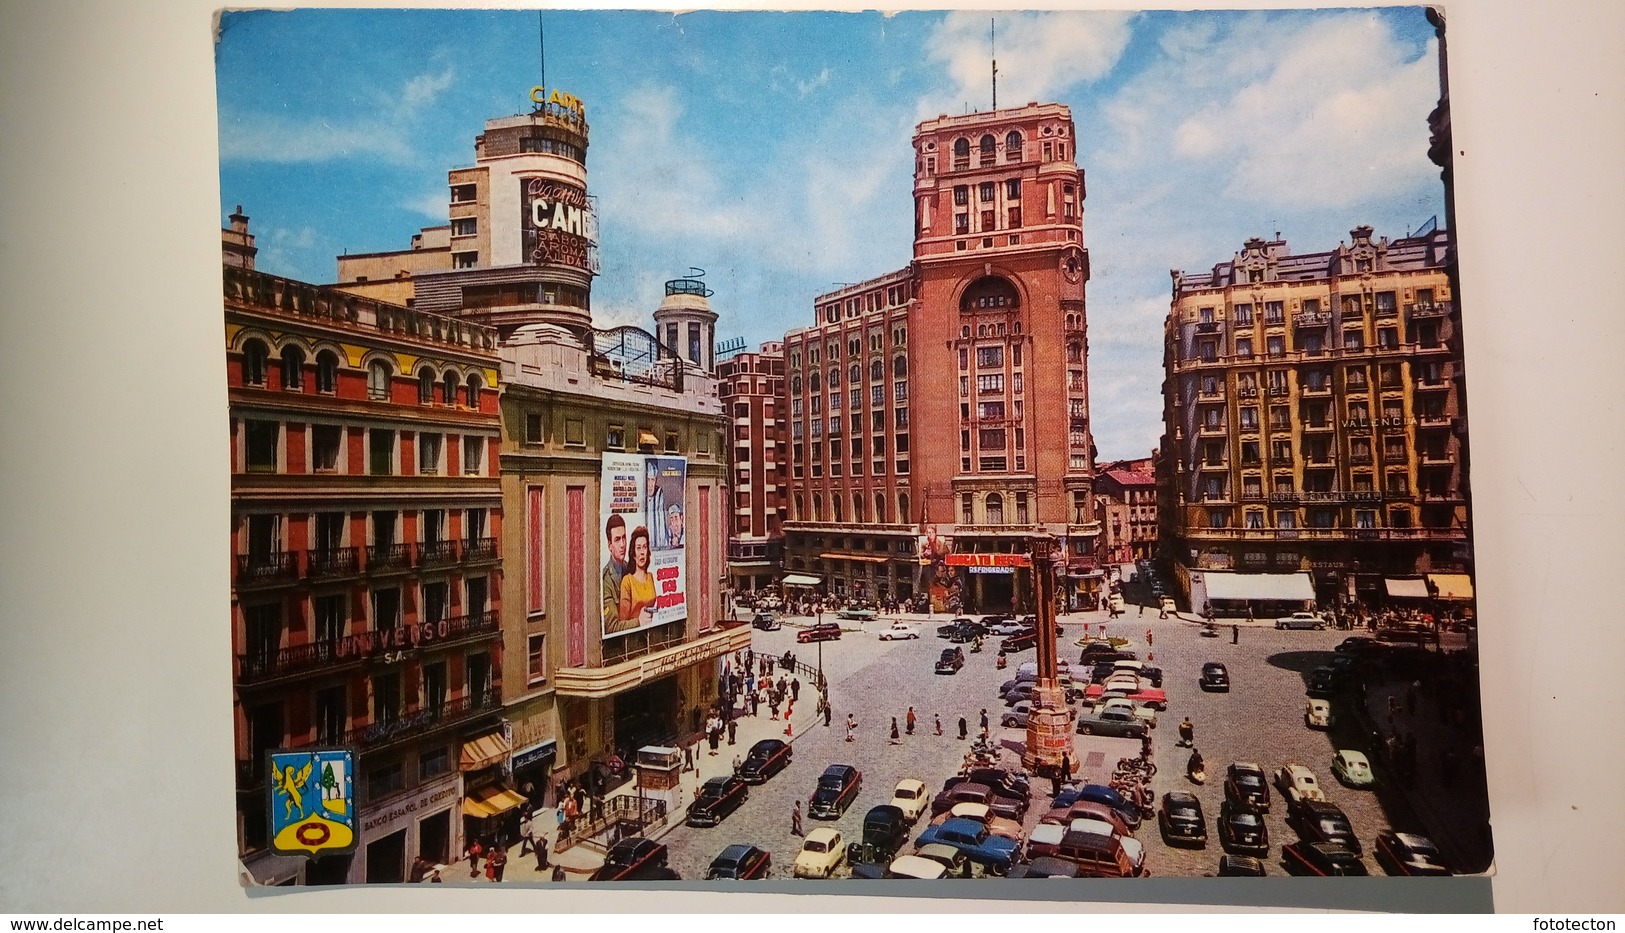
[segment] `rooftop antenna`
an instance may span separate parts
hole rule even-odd
[[[998,72],[996,58],[996,20],[990,17],[990,54],[992,61],[992,109],[997,111],[997,76]]]
[[[538,11],[539,60],[540,61],[541,85],[545,92],[546,87],[545,72],[545,33],[541,11]]]

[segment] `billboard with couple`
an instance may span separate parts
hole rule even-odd
[[[603,637],[612,638],[686,618],[685,539],[685,514],[686,458],[636,454],[607,454],[602,460],[600,514],[604,538],[604,559],[601,566]]]

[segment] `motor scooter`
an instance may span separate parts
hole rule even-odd
[[[1193,751],[1187,763],[1187,777],[1193,783],[1199,786],[1205,784],[1205,764],[1198,751]]]

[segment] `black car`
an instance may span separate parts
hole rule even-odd
[[[1336,655],[1346,655],[1356,657],[1363,657],[1382,654],[1389,650],[1389,645],[1366,636],[1349,636],[1333,649]]]
[[[1358,855],[1340,846],[1323,842],[1305,842],[1286,844],[1281,850],[1283,863],[1289,874],[1300,876],[1368,876],[1368,871]]]
[[[667,867],[668,853],[665,845],[640,837],[633,837],[619,842],[612,846],[606,855],[604,864],[589,877],[589,881],[657,880],[678,880],[676,872]]]
[[[1303,799],[1292,806],[1287,821],[1304,842],[1325,842],[1347,849],[1359,856],[1363,849],[1346,815],[1338,806],[1329,802]]]
[[[1003,639],[999,646],[1000,652],[1011,653],[1027,650],[1036,647],[1038,637],[1036,631],[1031,631],[1012,635]]]
[[[1230,765],[1227,769],[1223,787],[1226,801],[1232,801],[1246,806],[1259,812],[1266,813],[1271,809],[1271,793],[1267,778],[1263,770],[1256,764],[1249,762],[1238,762]]]
[[[782,629],[782,623],[771,612],[756,612],[752,619],[752,628],[767,631],[776,631]]]
[[[979,624],[985,627],[989,627],[1007,621],[1014,621],[1014,616],[1010,614],[992,614],[985,615],[979,620]]]
[[[736,810],[749,796],[748,785],[739,777],[730,775],[710,778],[698,789],[695,800],[689,806],[686,821],[687,825],[695,827],[717,826],[724,817]]]
[[[791,745],[779,739],[764,739],[754,744],[741,764],[738,775],[746,784],[763,784],[771,777],[788,767],[792,763],[793,750]]]
[[[1113,646],[1109,642],[1093,641],[1085,645],[1080,654],[1080,664],[1090,664],[1109,663],[1121,660],[1137,660],[1137,654],[1130,650],[1121,650]]]
[[[850,765],[829,765],[818,780],[818,785],[809,801],[808,814],[815,819],[839,819],[855,799],[862,780],[861,771]]]
[[[1030,800],[1031,792],[1030,780],[1024,775],[1000,768],[986,767],[972,768],[957,779],[986,784],[999,794],[1024,800]]]
[[[1406,876],[1447,876],[1454,873],[1442,860],[1436,846],[1428,838],[1415,834],[1384,831],[1376,837],[1374,852],[1376,860],[1387,874]]]
[[[1194,794],[1183,792],[1170,792],[1163,795],[1158,816],[1159,828],[1165,843],[1172,845],[1179,843],[1191,844],[1197,847],[1206,847],[1207,833],[1205,819],[1199,799]]]
[[[906,816],[899,807],[887,804],[874,807],[864,817],[861,839],[848,844],[847,860],[853,864],[866,863],[888,864],[908,839],[909,825]]]
[[[973,621],[965,620],[959,624],[949,636],[950,642],[959,644],[968,643],[986,634],[985,627]]]
[[[771,876],[771,854],[755,845],[738,844],[729,846],[710,863],[705,880],[758,880]]]
[[[1331,698],[1335,695],[1338,678],[1336,671],[1330,667],[1323,666],[1314,668],[1309,675],[1308,685],[1305,692],[1308,697],[1317,698]]]
[[[816,642],[828,640],[839,640],[841,636],[841,630],[838,624],[833,622],[820,622],[808,627],[797,634],[797,641],[803,643]]]
[[[1014,866],[1007,873],[1006,878],[1076,878],[1081,877],[1079,866],[1073,862],[1055,857],[1043,856],[1026,863]]]
[[[1203,665],[1199,682],[1201,689],[1205,691],[1228,692],[1230,688],[1230,681],[1226,666],[1219,662],[1208,662]]]
[[[1260,813],[1252,808],[1228,799],[1222,803],[1218,823],[1218,834],[1221,847],[1229,853],[1267,857],[1270,845],[1267,827]]]
[[[1220,857],[1217,875],[1221,877],[1264,877],[1266,874],[1263,863],[1256,857],[1241,855],[1227,855]]]
[[[957,647],[942,649],[941,655],[934,669],[936,674],[956,674],[963,666],[965,662],[963,649]]]
[[[959,617],[952,620],[947,624],[937,627],[936,634],[938,638],[951,638],[965,626],[973,626],[977,623],[970,619],[965,617]]]

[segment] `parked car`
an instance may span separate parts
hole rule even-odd
[[[808,813],[812,818],[827,819],[839,819],[854,800],[862,781],[861,771],[853,766],[837,764],[828,766],[818,780],[817,786],[809,801]]]
[[[793,864],[793,876],[797,878],[829,878],[846,859],[846,853],[841,833],[833,828],[821,827],[808,832]]]
[[[677,873],[667,866],[668,852],[665,845],[638,836],[616,842],[606,854],[604,864],[589,876],[589,881],[658,880],[678,880]]]
[[[848,845],[847,860],[853,863],[885,863],[891,860],[907,839],[909,822],[901,809],[889,804],[874,807],[865,815],[860,839]]]
[[[1016,683],[1001,694],[1006,705],[1013,705],[1017,703],[1029,701],[1036,685],[1033,681],[1022,681]]]
[[[1346,786],[1356,788],[1369,788],[1376,782],[1368,758],[1362,753],[1356,750],[1342,749],[1336,752],[1332,761],[1331,770],[1335,777]]]
[[[1028,627],[1011,617],[1000,617],[998,621],[987,624],[987,630],[990,635],[1006,636],[1019,633]],[[984,624],[988,620],[984,618]]]
[[[1266,873],[1262,862],[1257,857],[1227,854],[1220,857],[1217,874],[1220,877],[1264,877]]]
[[[1115,662],[1121,660],[1137,660],[1137,655],[1134,651],[1118,649],[1108,642],[1102,641],[1086,641],[1080,654],[1080,664],[1093,664],[1107,662]]]
[[[953,846],[939,843],[920,846],[913,855],[936,863],[944,870],[934,877],[955,878],[970,878],[973,874],[973,865],[965,852]],[[902,859],[893,862],[894,870]],[[923,874],[918,877],[928,877]]]
[[[904,855],[894,859],[886,869],[883,878],[890,879],[934,880],[948,876],[949,869],[943,862],[915,855]],[[965,864],[961,855],[961,864]]]
[[[1311,698],[1306,701],[1304,716],[1304,721],[1307,728],[1329,730],[1335,723],[1335,717],[1329,700],[1322,698]]]
[[[968,626],[975,626],[976,622],[966,617],[957,617],[946,624],[938,627],[936,631],[937,638],[951,638],[958,632]]]
[[[1226,666],[1220,662],[1208,662],[1203,665],[1199,683],[1202,690],[1216,692],[1228,692],[1230,688],[1230,681]]]
[[[688,807],[686,824],[693,827],[708,827],[718,825],[724,817],[736,810],[749,796],[748,786],[740,777],[730,775],[709,778],[697,791],[695,800]]]
[[[1426,837],[1415,834],[1384,831],[1376,837],[1374,851],[1377,862],[1388,875],[1421,876],[1444,876],[1453,874],[1452,870],[1444,863],[1435,845]]]
[[[910,823],[915,822],[930,803],[925,783],[916,779],[906,778],[897,783],[890,804],[899,808]]]
[[[1102,804],[1108,807],[1121,818],[1127,828],[1132,831],[1138,828],[1141,822],[1141,816],[1139,808],[1131,803],[1114,789],[1108,786],[1091,784],[1080,787],[1076,799],[1077,803],[1089,802]]]
[[[1162,687],[1163,673],[1161,668],[1136,660],[1120,660],[1112,662],[1111,670],[1115,672],[1128,672],[1135,673],[1154,687]]]
[[[1130,698],[1131,694],[1120,695],[1106,694],[1101,699],[1095,708],[1100,711],[1114,710],[1123,710],[1137,718],[1151,728],[1156,728],[1158,719],[1157,709],[1149,705],[1136,703]]]
[[[1111,821],[1089,818],[1080,818],[1072,821],[1067,827],[1068,833],[1085,833],[1113,838],[1118,842],[1128,859],[1134,877],[1143,877],[1149,873],[1145,865],[1145,849],[1143,843],[1122,831]]]
[[[1028,807],[1027,801],[1019,798],[996,794],[989,785],[972,781],[958,780],[938,795],[932,802],[932,816],[939,815],[952,809],[956,803],[976,803],[985,804],[995,813],[1006,818],[1018,821],[1022,820]]]
[[[986,634],[985,628],[978,623],[967,620],[958,625],[954,631],[949,636],[950,642],[960,644],[969,643]]]
[[[1040,825],[1058,825],[1064,828],[1069,826],[1078,819],[1092,819],[1110,823],[1118,834],[1125,835],[1131,832],[1133,827],[1125,820],[1124,814],[1102,803],[1090,801],[1081,801],[1073,799],[1065,805],[1051,809],[1041,818]]]
[[[1334,648],[1334,653],[1340,655],[1348,655],[1356,657],[1365,657],[1383,654],[1389,649],[1389,645],[1367,636],[1349,636]]]
[[[1357,854],[1337,845],[1321,842],[1303,841],[1284,845],[1281,850],[1283,864],[1289,874],[1300,876],[1368,876],[1368,872]]]
[[[1107,692],[1118,692],[1137,703],[1149,706],[1160,711],[1165,711],[1167,707],[1166,693],[1163,689],[1151,687],[1142,684],[1136,689],[1131,689],[1125,684],[1108,679],[1107,684],[1090,684],[1084,691],[1084,699],[1097,700]]]
[[[1041,856],[1012,868],[1008,874],[1007,878],[1081,878],[1080,868],[1077,863],[1049,856]]]
[[[1014,728],[1026,728],[1030,718],[1032,708],[1029,702],[1023,701],[1018,703],[1012,708],[1001,715],[1000,722],[1002,726]]]
[[[911,640],[919,638],[919,626],[902,621],[895,621],[887,628],[878,633],[879,640]]]
[[[1218,823],[1218,835],[1222,849],[1230,853],[1267,857],[1270,844],[1267,827],[1261,815],[1258,811],[1238,802],[1227,799],[1222,803]]]
[[[997,613],[982,616],[977,622],[991,633],[993,626],[1014,621],[1014,616],[1007,613]]]
[[[1295,763],[1287,763],[1275,773],[1274,783],[1289,807],[1302,800],[1324,801],[1325,797],[1312,771],[1306,767]]]
[[[965,771],[960,779],[986,784],[993,789],[996,794],[1019,799],[1026,803],[1031,797],[1031,784],[1029,778],[1023,773],[995,767],[976,767]]]
[[[1008,654],[1035,648],[1037,643],[1037,634],[1034,630],[1021,633],[1004,638],[1000,643],[999,650]]]
[[[763,784],[772,776],[782,771],[791,764],[793,756],[792,746],[780,739],[766,739],[755,742],[740,765],[739,776],[746,784]]]
[[[1304,629],[1319,630],[1324,628],[1324,619],[1316,613],[1305,611],[1297,611],[1288,616],[1276,619],[1275,628],[1279,630],[1294,629]]]
[[[1075,730],[1078,734],[1136,738],[1143,738],[1150,732],[1146,723],[1133,713],[1119,708],[1103,710],[1079,717]]]
[[[769,612],[756,612],[752,619],[752,628],[766,631],[776,631],[782,629],[782,624],[776,616]]]
[[[1328,699],[1335,695],[1337,680],[1336,672],[1330,667],[1324,666],[1314,668],[1309,675],[1308,685],[1306,689],[1306,695],[1315,698],[1324,698]]]
[[[706,874],[706,880],[758,880],[771,876],[771,854],[757,846],[745,844],[730,845],[711,862]]]
[[[986,826],[993,834],[1005,837],[1020,843],[1025,837],[1021,822],[998,816],[985,804],[967,802],[956,804],[948,811],[934,818],[929,825],[938,825],[950,819],[968,819]]]
[[[839,640],[841,636],[841,630],[838,624],[833,622],[823,622],[814,624],[797,633],[797,641],[803,643],[816,642],[830,640]]]
[[[1238,803],[1262,813],[1271,810],[1271,795],[1266,775],[1260,766],[1251,762],[1237,762],[1231,764],[1227,769],[1223,788],[1226,800]]]
[[[1080,877],[1134,877],[1137,870],[1124,848],[1123,842],[1117,837],[1085,832],[1068,831],[1057,848],[1055,857],[1070,861],[1078,865]]]
[[[1347,849],[1357,855],[1362,854],[1362,848],[1346,815],[1339,807],[1326,801],[1304,800],[1297,803],[1289,810],[1288,823],[1304,841],[1332,843]]]
[[[964,653],[958,646],[944,649],[935,665],[935,674],[956,674],[963,666],[965,662]]]
[[[964,853],[967,859],[982,866],[989,874],[1005,874],[1014,862],[1021,845],[1016,841],[991,833],[988,827],[969,819],[954,818],[928,827],[916,841],[917,848],[937,844],[950,846]]]
[[[1198,847],[1205,847],[1207,842],[1207,829],[1200,801],[1195,795],[1187,792],[1171,792],[1163,794],[1158,815],[1159,829],[1163,839],[1168,845],[1183,844],[1193,844]]]

